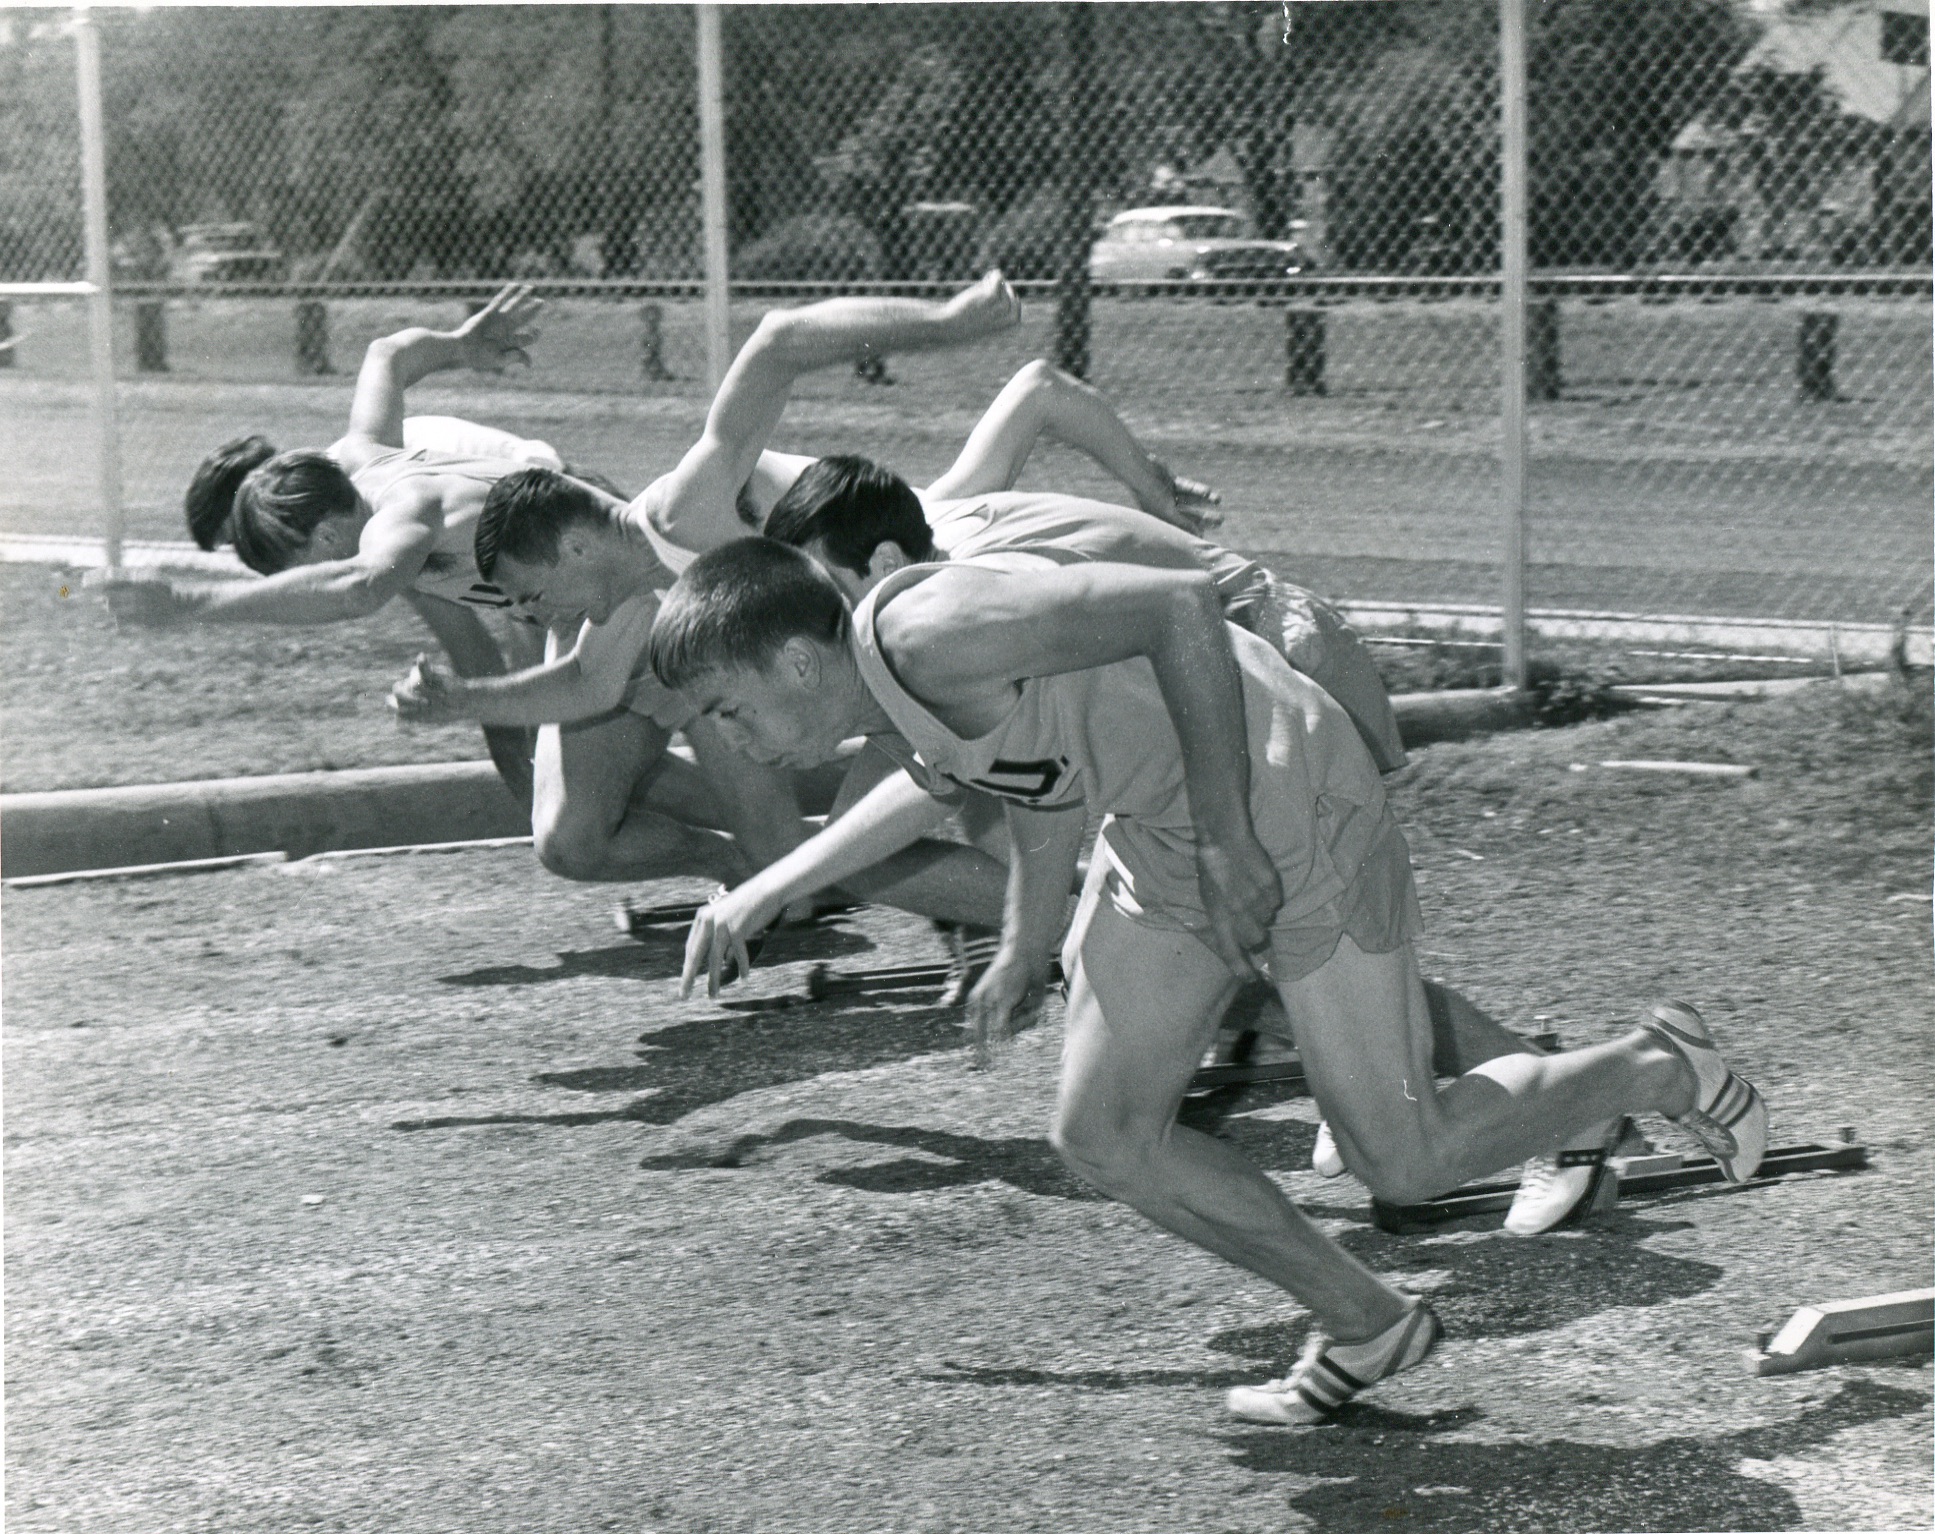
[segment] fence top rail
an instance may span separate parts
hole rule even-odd
[[[75,282],[0,282],[0,299],[62,297],[90,297],[98,290],[92,282],[79,281]]]
[[[1534,297],[1877,296],[1929,297],[1935,290],[1935,273],[1918,270],[1881,272],[1534,274],[1527,284]],[[1446,298],[1497,298],[1501,284],[1496,276],[1375,276],[1338,273],[1275,279],[1167,280],[1092,282],[1090,292],[1107,297]],[[495,279],[411,279],[384,281],[178,283],[170,281],[128,281],[114,284],[116,294],[139,298],[276,298],[303,300],[396,297],[486,299],[505,284]],[[921,297],[951,294],[963,285],[957,280],[757,281],[732,281],[734,298],[803,300],[842,294]],[[702,279],[531,278],[527,285],[544,296],[698,300],[705,293]],[[0,297],[84,296],[93,290],[85,283],[0,284]],[[1054,280],[1022,280],[1013,285],[1026,296],[1047,297],[1059,289]]]

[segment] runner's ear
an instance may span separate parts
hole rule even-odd
[[[809,689],[817,689],[822,671],[822,657],[818,648],[805,636],[795,636],[786,640],[776,658],[780,675]]]
[[[872,580],[880,580],[913,563],[898,542],[890,539],[881,542],[870,556],[867,573]]]

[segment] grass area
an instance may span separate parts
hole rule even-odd
[[[1308,1173],[1315,1106],[1259,1094],[1221,1128],[1361,1260],[1430,1295],[1449,1327],[1441,1353],[1315,1433],[1244,1428],[1222,1418],[1222,1388],[1283,1371],[1308,1322],[1283,1296],[1175,1242],[1069,1179],[1043,1141],[1061,1032],[1054,1009],[994,1073],[969,1075],[953,1017],[909,996],[757,1014],[675,999],[676,940],[619,942],[605,920],[609,892],[550,881],[519,851],[362,861],[9,894],[6,1056],[9,1530],[320,1527],[391,1534],[463,1530],[1111,1531],[1586,1534],[1615,1529],[1894,1529],[1927,1520],[1927,1362],[1755,1379],[1742,1363],[1755,1331],[1804,1303],[1925,1284],[1930,1181],[1929,696],[1925,686],[1874,699],[1826,687],[1770,704],[1694,709],[1428,749],[1395,783],[1427,915],[1425,963],[1518,1026],[1556,1025],[1571,1045],[1607,1039],[1662,991],[1693,999],[1773,1106],[1777,1144],[1856,1126],[1874,1161],[1864,1174],[1628,1201],[1604,1224],[1524,1242],[1483,1221],[1423,1238],[1379,1233],[1360,1186]],[[812,961],[858,966],[933,958],[926,928],[877,909],[830,930],[783,935],[749,990],[796,989]],[[1571,769],[1614,756],[1753,761],[1758,779],[1680,781]]]
[[[211,626],[160,632],[118,633],[102,602],[80,588],[77,575],[30,564],[0,565],[0,641],[8,660],[0,687],[0,712],[5,719],[0,778],[9,793],[318,769],[480,758],[485,750],[472,725],[400,729],[384,703],[388,688],[433,641],[405,605],[396,604],[363,623],[307,627]]]

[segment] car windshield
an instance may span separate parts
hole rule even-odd
[[[1198,214],[1181,216],[1174,220],[1184,239],[1244,238],[1247,234],[1242,217],[1234,214]]]

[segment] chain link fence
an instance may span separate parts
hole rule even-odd
[[[1008,373],[1034,355],[1083,371],[1172,465],[1225,491],[1225,537],[1307,585],[1354,600],[1496,605],[1499,591],[1499,10],[1495,0],[1300,3],[730,6],[722,10],[734,339],[770,305],[837,291],[940,291],[998,263],[1029,298],[1023,329],[998,345],[808,380],[780,446],[868,451],[919,480],[941,468]],[[1929,104],[1926,0],[1550,0],[1528,8],[1529,216],[1527,596],[1534,607],[1857,622],[1927,617],[1931,483]],[[269,405],[326,441],[342,390],[258,391],[352,368],[366,340],[408,322],[446,322],[502,279],[536,280],[554,297],[551,325],[529,375],[425,390],[436,406],[545,429],[575,458],[637,482],[667,467],[706,397],[694,11],[673,6],[280,8],[102,13],[110,201],[136,444],[136,522],[168,536],[193,458]],[[5,20],[0,281],[46,281],[79,268],[72,68],[53,19]],[[16,379],[85,376],[82,316],[16,304]],[[1104,487],[1071,455],[1044,453],[1028,482],[1095,492]]]

